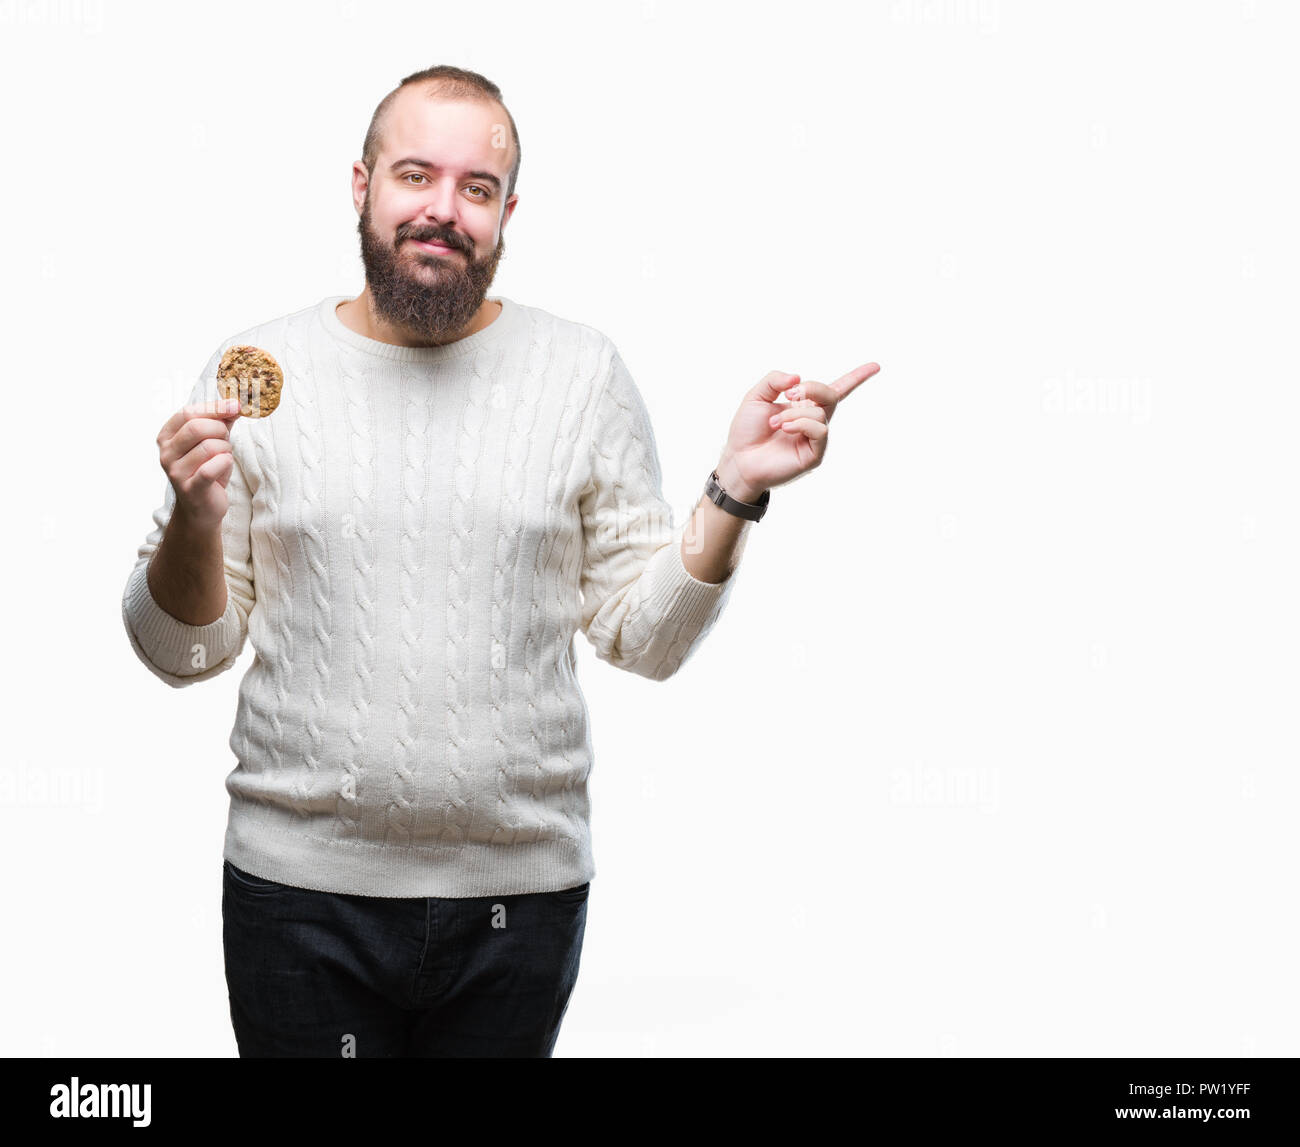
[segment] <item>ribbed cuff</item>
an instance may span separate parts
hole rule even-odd
[[[721,583],[708,583],[697,578],[686,569],[681,554],[683,537],[689,526],[689,519],[675,531],[673,544],[660,550],[651,560],[654,590],[647,604],[650,615],[657,618],[671,617],[684,633],[699,631],[708,627],[725,606],[737,574],[736,569]]]
[[[240,644],[242,631],[240,618],[233,593],[227,593],[226,609],[221,618],[202,626],[186,624],[166,613],[152,596],[147,583],[147,563],[141,563],[133,571],[128,581],[123,600],[124,619],[144,656],[158,669],[167,674],[182,677],[192,676],[205,672],[231,656]]]

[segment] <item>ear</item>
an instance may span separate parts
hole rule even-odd
[[[352,195],[357,216],[363,215],[366,197],[368,192],[369,178],[364,162],[358,160],[352,166]]]

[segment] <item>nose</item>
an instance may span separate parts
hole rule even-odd
[[[428,223],[447,231],[452,231],[457,220],[456,191],[454,180],[436,181],[428,191],[423,206],[421,217]]]

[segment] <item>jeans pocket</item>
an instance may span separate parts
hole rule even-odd
[[[251,892],[270,893],[286,890],[288,886],[256,876],[238,868],[229,861],[225,859],[224,868],[228,879],[232,885]]]
[[[581,885],[570,888],[551,892],[550,896],[563,902],[572,903],[580,903],[588,899],[590,887],[590,881]]]

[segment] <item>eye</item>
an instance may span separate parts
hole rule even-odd
[[[471,188],[479,193],[477,197],[486,199],[491,197],[491,193],[485,188],[480,185],[470,185]],[[427,182],[427,178],[423,173],[417,172],[406,173],[402,178],[404,181],[417,178]]]

